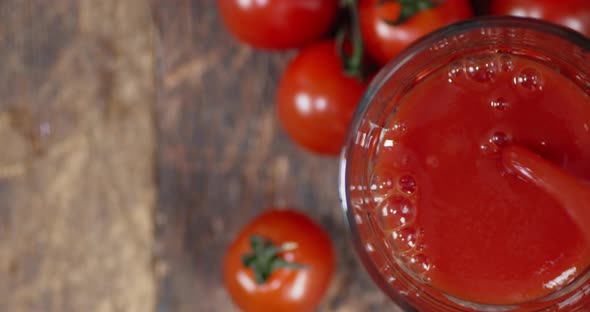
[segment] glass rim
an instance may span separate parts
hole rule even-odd
[[[354,151],[355,136],[360,129],[365,116],[376,94],[397,71],[408,64],[412,58],[428,49],[435,43],[440,40],[478,29],[509,28],[527,30],[545,34],[568,41],[574,46],[579,47],[586,52],[590,52],[590,40],[576,31],[566,27],[538,19],[512,16],[485,16],[470,19],[451,24],[430,33],[411,44],[395,57],[388,62],[371,81],[366,91],[360,100],[351,120],[344,145],[339,156],[339,162],[338,191],[345,220],[348,226],[357,256],[362,258],[366,256],[356,224],[350,218],[349,210],[351,206],[349,192],[347,185],[349,185],[348,164]],[[486,304],[468,301],[454,297],[441,290],[425,284],[426,287],[431,287],[452,302],[469,309],[481,309],[481,311],[508,311],[527,304],[554,300],[580,286],[590,280],[590,267],[582,271],[571,283],[560,289],[536,299],[509,305]],[[366,271],[377,270],[374,265],[369,269],[362,261]]]

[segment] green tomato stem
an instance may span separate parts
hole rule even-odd
[[[242,257],[242,261],[243,265],[252,269],[257,284],[264,284],[274,271],[281,268],[294,269],[299,269],[303,268],[303,265],[286,261],[279,256],[280,253],[293,250],[298,247],[296,243],[292,242],[288,242],[278,246],[275,245],[269,240],[257,235],[250,236],[250,244],[252,249],[252,253],[247,254]]]
[[[357,0],[342,0],[341,5],[349,11],[351,22],[350,29],[352,45],[352,55],[349,55],[345,52],[343,47],[346,35],[346,31],[340,31],[337,36],[337,42],[339,51],[343,60],[344,70],[347,75],[361,79],[364,79],[363,64],[364,50],[362,36],[360,29],[360,21],[358,11]]]

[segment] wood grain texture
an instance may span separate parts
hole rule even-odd
[[[154,30],[150,7],[142,0],[117,1],[71,0],[6,0],[0,2],[0,58],[4,67],[0,74],[0,141],[3,146],[0,153],[0,311],[151,311],[155,305],[155,283],[152,264],[153,230],[155,136],[153,123],[154,81]]]
[[[156,12],[159,35],[158,68],[158,82],[161,87],[157,103],[159,183],[159,197],[156,215],[157,266],[159,274],[158,311],[235,311],[222,285],[221,259],[229,242],[250,219],[268,207],[292,207],[303,210],[328,229],[335,242],[338,253],[338,271],[328,295],[319,311],[394,311],[398,310],[373,284],[354,255],[337,195],[337,159],[314,156],[297,148],[286,138],[276,119],[273,99],[278,79],[292,53],[264,53],[239,44],[228,35],[221,24],[213,1],[170,0],[157,2]]]

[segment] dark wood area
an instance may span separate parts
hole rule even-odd
[[[213,1],[159,1],[155,12],[159,33],[158,56],[158,79],[159,91],[156,110],[158,132],[159,194],[156,217],[157,260],[165,273],[158,282],[158,303],[161,311],[214,311],[232,311],[232,305],[222,286],[220,264],[226,246],[248,220],[268,207],[291,207],[304,210],[330,231],[338,249],[338,274],[320,311],[372,311],[394,310],[393,306],[373,285],[356,259],[349,241],[337,193],[337,160],[312,155],[294,146],[283,133],[275,117],[274,96],[277,83],[283,69],[292,53],[267,53],[253,50],[234,41],[222,27]]]

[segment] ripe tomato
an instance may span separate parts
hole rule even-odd
[[[308,150],[321,154],[334,155],[339,153],[343,145],[352,116],[362,95],[366,88],[367,84],[357,79],[345,75],[343,69],[343,63],[337,52],[335,41],[330,40],[311,45],[301,50],[299,54],[289,63],[278,86],[277,99],[277,111],[279,119],[284,129],[293,140]]]
[[[500,15],[510,15],[543,19],[548,21],[568,27],[577,31],[590,38],[590,0],[494,0],[491,7],[492,13]]]
[[[286,49],[299,47],[318,39],[328,31],[335,21],[338,11],[338,0],[218,0],[218,9],[224,23],[229,31],[240,40],[255,47],[263,49]]]
[[[407,46],[421,37],[437,29],[457,21],[472,17],[473,13],[469,0],[360,0],[359,6],[360,26],[364,42],[368,53],[378,62],[383,65],[388,62]],[[401,15],[408,9],[414,14],[406,18]]]
[[[329,285],[334,271],[335,259],[333,247],[329,236],[319,225],[303,214],[292,210],[271,210],[260,215],[242,230],[230,246],[224,259],[224,280],[226,287],[235,303],[244,311],[263,312],[267,311],[298,312],[313,311],[321,300]]]

